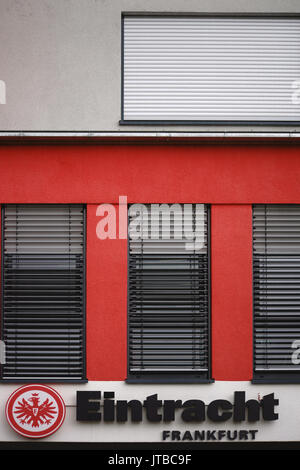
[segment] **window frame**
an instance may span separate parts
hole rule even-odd
[[[207,256],[208,268],[207,272],[208,288],[208,308],[207,312],[208,316],[208,349],[207,347],[208,355],[207,359],[208,363],[208,369],[206,373],[179,372],[167,373],[163,371],[154,373],[150,372],[139,373],[133,374],[130,370],[130,323],[129,319],[130,311],[129,305],[130,299],[130,289],[129,285],[130,269],[130,258],[129,233],[127,239],[127,339],[127,377],[124,381],[129,384],[202,384],[215,383],[215,381],[212,377],[212,339],[211,316],[211,205],[203,203],[206,207],[207,211]],[[127,217],[127,224],[129,220],[129,217]]]
[[[83,322],[82,337],[83,335],[82,352],[83,358],[82,375],[82,379],[64,378],[60,379],[42,378],[27,379],[15,378],[3,378],[3,367],[0,363],[0,383],[17,383],[15,384],[40,383],[63,384],[72,383],[74,384],[79,383],[87,383],[88,381],[86,373],[86,301],[86,240],[87,212],[86,204],[81,204],[83,209],[83,280],[82,284],[83,290],[82,298],[83,310],[82,314]],[[0,340],[3,340],[4,318],[3,311],[4,313],[4,236],[4,227],[5,207],[16,204],[13,203],[9,204],[1,204],[1,280],[1,301],[0,324]],[[51,203],[40,203],[44,206],[51,206]],[[36,205],[33,203],[24,204],[30,206]],[[61,205],[66,205],[64,204],[73,205],[68,203],[61,203]]]

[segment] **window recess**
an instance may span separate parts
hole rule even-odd
[[[300,382],[300,205],[255,205],[253,209],[253,275],[254,307],[254,382]]]
[[[141,205],[140,212],[135,209],[136,205],[129,207],[129,238],[128,247],[129,253],[128,280],[128,382],[193,382],[210,381],[210,361],[209,250],[209,208],[202,204],[176,204],[178,211],[170,216],[170,225],[165,225],[162,216],[156,212],[153,205]],[[195,239],[175,238],[175,230],[183,231],[183,223],[189,232],[194,232]],[[140,222],[140,234],[136,235],[135,220],[138,213]]]
[[[43,381],[49,382],[80,381],[85,380],[85,231],[85,208],[81,205],[19,205],[7,205],[2,208],[2,323],[1,334],[6,346],[6,363],[1,366],[1,379],[8,381],[20,382]]]

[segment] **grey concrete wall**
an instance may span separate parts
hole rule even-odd
[[[6,104],[0,104],[0,130],[32,130],[39,131],[62,130],[126,131],[147,130],[168,130],[168,128],[150,126],[144,127],[119,126],[121,103],[121,12],[200,12],[221,13],[225,12],[262,13],[300,13],[300,0],[121,0],[0,0],[0,79],[6,83]],[[172,131],[190,130],[205,131],[225,128],[215,127],[195,127],[171,126]],[[239,130],[231,127],[226,129]]]

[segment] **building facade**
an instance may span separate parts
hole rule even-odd
[[[300,373],[300,224],[299,157],[300,117],[298,90],[300,79],[300,11],[298,2],[244,1],[165,1],[163,6],[155,0],[78,1],[2,1],[0,8],[2,49],[0,74],[1,254],[1,324],[0,441],[20,442],[39,437],[48,442],[264,442],[298,441],[300,433],[299,395]],[[66,408],[58,429],[51,428],[60,406],[47,416],[38,414],[46,399],[40,386],[49,386],[61,395]]]

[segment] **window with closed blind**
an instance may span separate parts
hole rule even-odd
[[[299,124],[300,116],[298,95],[300,71],[300,18],[296,16],[290,17],[209,15],[211,16],[165,15],[142,15],[126,14],[123,18],[123,65],[122,110],[121,124],[164,124],[168,123],[199,124],[247,124],[252,123],[263,124]]]
[[[254,305],[254,382],[300,382],[300,205],[255,205],[253,209],[253,251]]]
[[[129,242],[128,349],[128,382],[193,382],[210,381],[210,303],[209,292],[210,288],[209,263],[209,207],[202,204],[186,204],[160,205],[156,204],[142,205],[135,204],[129,207]]]
[[[4,381],[44,381],[48,382],[71,381],[80,381],[85,379],[85,226],[85,207],[81,205],[17,205],[5,205],[2,209],[2,303],[1,334],[6,346],[6,363],[1,366],[1,376]]]

